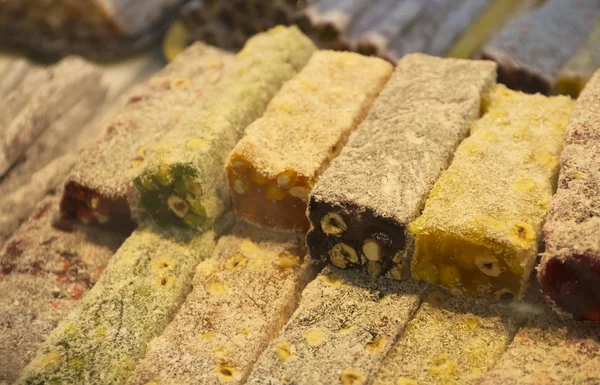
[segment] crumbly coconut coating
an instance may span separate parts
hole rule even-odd
[[[331,267],[326,269],[303,291],[300,305],[290,320],[261,356],[255,365],[248,383],[253,385],[266,384],[270,385],[291,383],[299,385],[331,384],[354,385],[371,383],[385,357],[418,307],[425,287],[414,281],[399,282],[385,278],[374,279],[355,271],[345,271]]]
[[[43,82],[34,81],[33,91],[22,106],[19,102],[14,106],[17,113],[2,125],[2,130],[0,134],[0,175],[4,174],[10,167],[50,125],[66,113],[75,103],[93,93],[97,93],[99,88],[104,91],[105,86],[101,84],[102,72],[98,67],[78,57],[69,57],[47,70],[37,69],[30,71],[32,76],[39,71],[48,74],[42,76]],[[12,95],[20,93],[19,86],[12,91]],[[23,82],[24,87],[28,84],[29,72]]]
[[[211,226],[212,221],[229,205],[229,196],[223,165],[228,154],[242,135],[247,126],[262,115],[269,102],[285,82],[293,77],[308,61],[315,49],[314,44],[295,27],[275,27],[267,32],[259,34],[248,41],[244,48],[237,56],[232,76],[224,82],[221,94],[205,108],[196,107],[184,113],[178,124],[148,155],[148,160],[135,184],[141,195],[141,201],[145,209],[158,221],[189,226],[201,230]]]
[[[313,55],[305,69],[285,85],[270,103],[264,115],[249,126],[244,136],[235,147],[228,159],[226,166],[236,214],[242,219],[261,226],[290,231],[306,232],[308,225],[305,214],[308,193],[318,178],[347,141],[349,135],[365,117],[372,104],[391,74],[392,66],[383,60],[347,52],[319,51]]]
[[[590,36],[586,42],[569,61],[559,73],[556,86],[556,92],[563,94],[568,94],[577,97],[583,89],[588,81],[600,67],[600,22],[599,20]]]
[[[0,290],[3,294],[0,298],[0,356],[2,360],[0,367],[0,383],[12,383],[20,371],[33,357],[38,347],[61,320],[97,281],[110,258],[124,240],[120,236],[97,229],[87,228],[79,224],[66,224],[63,230],[54,227],[53,222],[57,216],[59,195],[47,197],[39,203],[28,221],[24,223],[0,251]]]
[[[95,141],[85,148],[67,180],[67,184],[81,186],[87,192],[92,191],[108,200],[124,200],[127,207],[132,210],[135,220],[142,215],[138,206],[139,197],[132,183],[133,179],[140,174],[146,147],[155,143],[171,129],[175,126],[184,112],[193,106],[204,103],[204,96],[219,85],[223,69],[230,68],[233,62],[233,55],[197,42],[183,53],[173,62],[130,95],[129,102],[122,112],[109,124],[103,137]],[[75,204],[76,198],[68,194],[70,189],[66,189],[67,194],[62,201],[63,211],[66,215],[76,216],[70,206]],[[90,202],[80,202],[88,206]]]
[[[404,238],[410,238],[410,233],[404,235],[405,227],[419,215],[429,192],[442,172],[450,163],[455,149],[468,134],[471,123],[479,116],[481,96],[495,83],[495,64],[491,62],[436,58],[422,54],[410,54],[400,60],[394,74],[380,95],[369,115],[352,136],[348,144],[319,180],[310,196],[309,216],[312,227],[307,239],[313,258],[328,258],[332,245],[320,238],[326,237],[334,243],[343,242],[354,248],[360,256],[364,240],[368,238],[374,225],[386,230],[390,222],[395,226],[392,233],[386,233],[388,237],[396,238],[401,234],[403,239],[392,239],[389,252],[381,257],[386,267],[379,272],[384,274],[392,268],[386,264],[399,252],[404,253],[401,259],[393,261],[399,265],[411,256],[410,241],[404,243]],[[340,215],[348,228],[341,234],[332,234],[322,223],[328,209]]]
[[[194,288],[175,318],[160,337],[152,341],[145,359],[138,365],[129,385],[143,385],[151,381],[164,385],[185,384],[244,384],[256,359],[285,323],[296,307],[303,288],[317,273],[315,266],[306,255],[302,237],[256,229],[239,223],[231,235],[220,238],[212,258],[201,263],[197,268],[193,284]]]
[[[183,232],[172,233],[160,232],[152,226],[147,226],[135,231],[125,242],[112,258],[97,283],[48,337],[39,349],[35,357],[21,373],[15,384],[48,383],[73,384],[125,384],[138,362],[143,356],[151,339],[160,335],[177,311],[191,289],[191,282],[196,265],[212,253],[215,245],[215,233],[210,231],[198,236]]]
[[[600,328],[589,323],[578,322],[555,315],[548,305],[536,310],[538,314],[529,321],[527,325],[521,328],[506,351],[492,370],[485,374],[479,385],[533,385],[556,384],[589,385],[600,383]]]
[[[571,98],[560,96],[548,98],[542,95],[528,95],[510,90],[499,84],[486,96],[483,117],[473,125],[471,136],[462,142],[455,154],[453,162],[436,183],[427,201],[422,215],[410,225],[410,231],[417,236],[416,253],[412,263],[412,276],[462,292],[466,290],[469,294],[503,297],[505,293],[518,298],[523,292],[536,260],[537,245],[541,237],[541,229],[554,189],[558,172],[558,159],[563,146],[563,137],[573,105]]]
[[[589,36],[597,20],[600,16],[600,4],[595,0],[548,0],[539,8],[507,23],[503,29],[484,47],[484,56],[498,62],[500,69],[500,80],[514,88],[521,89],[531,92],[539,92],[548,93],[553,89],[559,72]]]
[[[511,306],[465,296],[451,296],[435,288],[426,297],[414,317],[407,325],[400,340],[392,349],[381,366],[373,384],[377,385],[448,384],[475,385],[487,371],[491,369],[507,348],[518,329],[520,318],[514,312]]]
[[[565,310],[578,317],[600,322],[599,276],[600,262],[600,74],[598,70],[584,90],[577,102],[566,133],[566,145],[561,160],[561,169],[557,192],[552,200],[546,224],[544,228],[546,247],[539,269],[538,277],[547,296]]]

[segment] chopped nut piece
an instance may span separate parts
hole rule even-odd
[[[353,369],[346,369],[341,372],[340,376],[340,380],[343,385],[362,385],[366,379],[364,375],[357,370]]]
[[[324,233],[330,235],[338,236],[342,234],[347,230],[347,226],[343,219],[339,214],[334,212],[329,212],[331,213],[326,214],[321,221],[321,228]]]
[[[291,358],[292,355],[291,346],[287,341],[281,341],[277,343],[276,342],[275,347],[277,356],[283,361],[286,361]]]
[[[344,243],[338,243],[332,248],[330,256],[331,262],[338,267],[345,268],[347,264],[347,261],[354,263],[358,263],[359,261],[358,256],[356,252],[353,248],[348,245]]]
[[[384,348],[387,343],[387,339],[384,337],[378,336],[380,337],[377,337],[372,341],[368,343],[364,348],[373,353],[380,352]]]
[[[370,239],[365,240],[363,244],[362,250],[368,260],[373,261],[378,261],[382,259],[382,249],[377,240],[373,238],[368,238]]]
[[[186,202],[186,201],[175,195],[171,195],[168,199],[168,205],[169,207],[178,217],[183,218],[187,213],[189,208],[187,203]]]
[[[502,272],[498,259],[492,255],[486,255],[482,256],[477,256],[473,259],[475,264],[479,269],[480,271],[489,276],[494,277],[498,277]]]
[[[325,336],[323,332],[321,330],[315,329],[314,330],[310,330],[306,335],[306,342],[311,346],[315,347],[319,346],[323,344],[325,340]]]

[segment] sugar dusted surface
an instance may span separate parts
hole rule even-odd
[[[553,384],[590,385],[600,383],[600,327],[588,323],[575,321],[562,318],[553,313],[549,306],[544,306],[532,320],[517,333],[509,347],[492,370],[483,377],[479,385],[530,385]],[[537,302],[541,302],[538,297]]]
[[[414,317],[406,327],[398,343],[393,347],[383,363],[374,381],[374,385],[396,385],[402,379],[424,385],[450,384],[475,385],[488,370],[492,368],[511,342],[521,322],[510,305],[466,296],[452,296],[438,289],[432,289],[427,295]]]
[[[3,294],[0,298],[0,354],[2,361],[0,368],[0,383],[5,382],[10,383],[15,380],[19,372],[33,357],[38,347],[61,320],[97,281],[110,258],[118,248],[123,240],[120,236],[78,224],[69,225],[68,231],[59,230],[51,224],[57,216],[59,196],[50,196],[40,202],[31,216],[10,239],[0,252],[0,290]]]
[[[563,137],[573,105],[571,98],[561,96],[549,98],[541,95],[528,95],[509,90],[499,84],[486,98],[485,115],[475,123],[472,129],[473,134],[460,145],[454,156],[453,162],[434,186],[421,217],[411,224],[410,231],[418,235],[435,231],[453,235],[477,244],[495,244],[515,251],[524,270],[523,279],[527,280],[536,258],[537,242],[541,236],[541,228],[551,199],[558,170],[558,159],[563,146]],[[522,226],[528,227],[532,233],[524,238],[518,235]]]
[[[479,115],[480,101],[483,92],[495,83],[495,64],[491,62],[448,59],[442,59],[420,54],[411,54],[400,60],[393,76],[382,92],[365,121],[361,124],[339,156],[335,159],[316,185],[312,195],[313,199],[332,203],[349,201],[382,217],[390,218],[405,225],[419,214],[427,195],[438,177],[451,161],[454,150],[467,135],[472,121]]]
[[[239,223],[232,234],[221,238],[212,257],[200,264],[196,270],[193,290],[175,318],[162,335],[150,344],[149,352],[137,368],[129,385],[142,385],[151,380],[162,384],[219,384],[223,382],[234,384],[244,383],[256,359],[287,320],[297,305],[302,288],[316,275],[315,265],[307,258],[302,237],[262,230]],[[223,375],[225,368],[231,371],[231,376]]]
[[[319,51],[314,54],[305,68],[295,77],[285,84],[269,105],[264,115],[248,127],[245,135],[231,152],[247,160],[258,170],[268,178],[273,179],[282,171],[293,170],[301,175],[311,178],[320,174],[331,158],[336,155],[335,148],[345,143],[350,132],[362,121],[374,100],[391,74],[392,68],[390,64],[380,59],[361,56],[357,54],[345,52]]]
[[[424,287],[414,281],[397,282],[387,278],[372,278],[357,271],[344,271],[332,267],[326,269],[303,291],[300,305],[290,320],[257,361],[248,384],[257,385],[293,383],[297,385],[340,384],[340,376],[353,369],[370,382],[393,344],[397,339],[419,305]]]
[[[163,70],[149,80],[130,97],[129,103],[107,128],[103,137],[88,145],[81,155],[78,162],[67,180],[78,183],[96,191],[109,198],[126,196],[132,202],[137,202],[137,195],[131,183],[141,170],[133,165],[140,149],[156,142],[176,124],[184,110],[198,102],[207,89],[211,89],[214,73],[208,65],[216,60],[229,64],[233,62],[233,55],[197,42],[179,56]]]

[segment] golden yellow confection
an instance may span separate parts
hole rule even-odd
[[[452,164],[435,185],[422,215],[410,225],[410,231],[417,236],[415,254],[412,264],[412,273],[415,278],[444,286],[454,293],[465,293],[501,299],[510,299],[521,296],[536,260],[542,225],[553,191],[558,172],[558,161],[563,145],[563,137],[574,102],[565,96],[549,97],[523,94],[499,85],[485,97],[483,102],[484,116],[472,126],[472,135],[459,146]]]

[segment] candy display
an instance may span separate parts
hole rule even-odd
[[[555,86],[558,74],[589,36],[600,17],[600,4],[595,0],[548,0],[539,8],[510,21],[506,25],[484,48],[483,53],[485,57],[495,61],[499,64],[499,80],[512,88],[532,92],[550,93]]]
[[[392,77],[375,103],[368,117],[359,127],[347,145],[319,180],[310,196],[308,214],[311,226],[306,240],[313,258],[323,258],[339,268],[360,268],[373,276],[388,275],[400,280],[412,254],[414,241],[406,226],[418,216],[431,189],[443,170],[447,168],[458,145],[468,135],[470,124],[479,116],[481,96],[495,83],[495,64],[491,62],[438,58],[421,54],[411,54],[400,60]]]
[[[315,265],[307,258],[302,237],[261,230],[239,223],[230,235],[220,238],[212,257],[198,265],[193,283],[194,288],[175,318],[161,336],[153,341],[144,359],[136,369],[129,385],[143,385],[151,381],[162,383],[243,384],[257,358],[287,320],[297,305],[302,289],[316,274]]]
[[[301,232],[309,229],[305,213],[308,195],[317,179],[346,142],[350,134],[363,119],[391,73],[393,67],[382,59],[365,57],[354,53],[325,51],[315,53],[305,68],[282,88],[269,105],[263,116],[248,127],[244,136],[234,148],[226,163],[227,173],[237,216],[247,221],[264,227]]]
[[[0,354],[2,361],[0,368],[0,383],[12,383],[26,364],[33,358],[38,347],[48,335],[97,281],[108,261],[123,241],[120,236],[97,229],[87,228],[79,224],[63,224],[62,230],[55,227],[59,196],[50,196],[40,202],[30,217],[9,240],[0,251],[0,289],[3,293],[0,299]]]
[[[256,363],[248,381],[252,385],[265,385],[293,383],[298,385],[329,384],[358,385],[372,382],[377,370],[417,308],[423,295],[424,287],[415,281],[398,282],[384,277],[372,278],[357,271],[345,271],[332,267],[323,271],[303,292],[299,307],[277,337],[275,337]]]
[[[135,178],[135,186],[139,192],[141,203],[146,211],[160,223],[191,227],[201,231],[211,226],[213,221],[224,211],[229,203],[229,197],[223,165],[228,154],[242,135],[247,126],[260,116],[282,85],[304,67],[316,48],[296,27],[276,27],[249,40],[244,48],[238,55],[230,78],[223,79],[223,88],[217,96],[209,97],[208,106],[196,106],[182,115],[177,125],[157,144],[149,152],[141,173]]]
[[[536,260],[543,222],[549,206],[558,172],[558,161],[563,145],[563,138],[573,105],[572,99],[564,96],[548,97],[541,95],[528,95],[497,85],[485,98],[483,108],[484,116],[471,127],[472,135],[458,147],[451,165],[436,183],[427,201],[422,216],[410,224],[410,230],[416,237],[416,249],[411,268],[413,277],[446,287],[454,294],[464,293],[500,299],[521,298]]]
[[[600,323],[600,154],[600,71],[597,71],[582,93],[577,102],[566,133],[566,145],[561,160],[561,169],[557,191],[552,200],[547,220],[544,228],[546,247],[540,266],[538,277],[545,295],[563,310],[572,314],[575,318]]]
[[[139,197],[132,182],[142,171],[141,166],[145,159],[147,151],[177,123],[185,110],[203,102],[203,95],[218,87],[222,72],[229,67],[233,60],[232,54],[198,43],[188,49],[173,62],[130,95],[128,103],[123,110],[108,126],[104,135],[85,148],[67,179],[61,209],[63,215],[80,220],[84,223],[93,223],[128,235],[136,226],[137,221],[143,216],[139,206]]]

